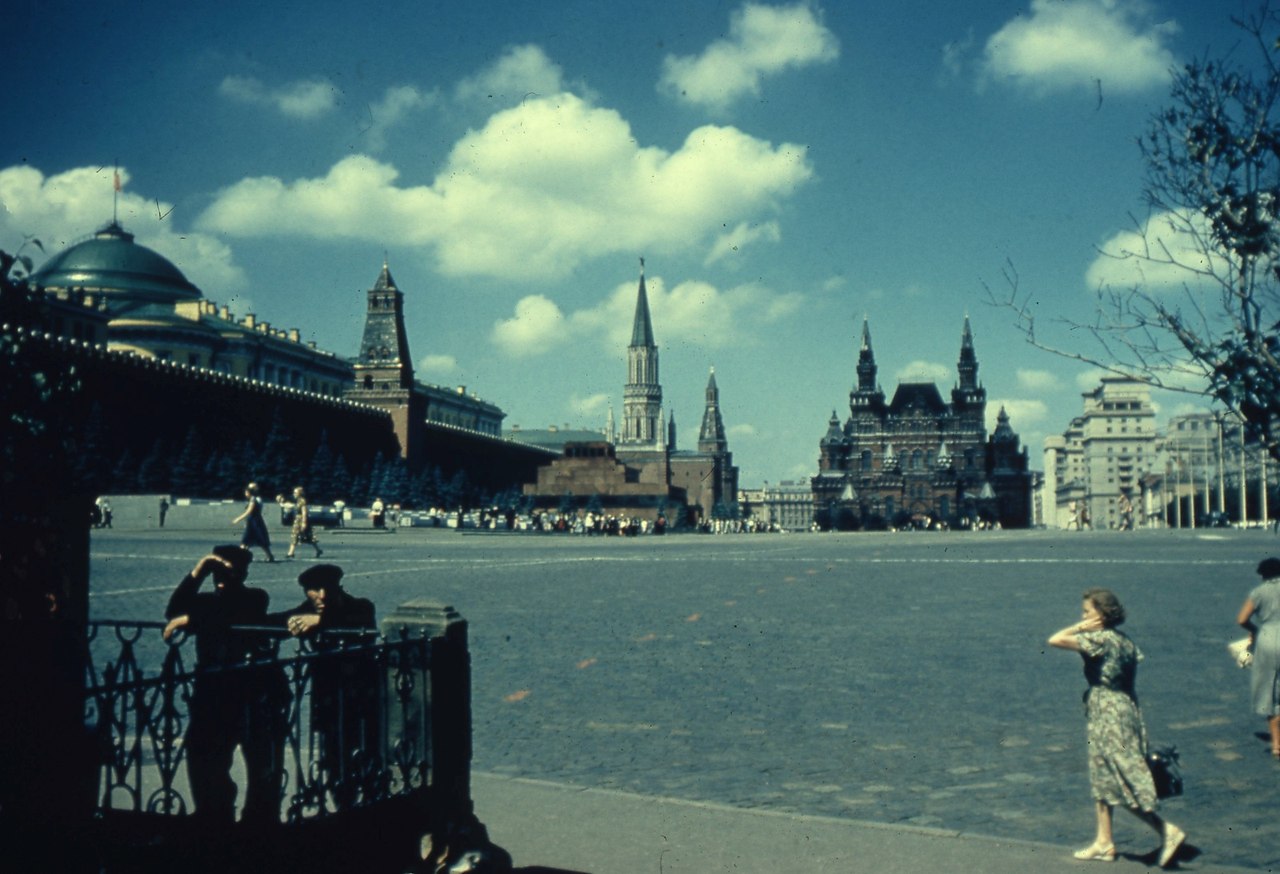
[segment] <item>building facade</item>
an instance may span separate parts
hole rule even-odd
[[[965,318],[957,367],[958,380],[947,403],[933,383],[901,383],[889,402],[877,381],[877,370],[868,322],[864,320],[857,367],[857,382],[849,397],[850,415],[842,425],[834,410],[819,446],[819,472],[811,481],[813,513],[820,526],[845,529],[942,522],[951,525],[990,523],[1010,528],[1031,525],[1031,475],[1026,454],[1003,408],[989,440],[985,428],[986,392],[977,379],[978,365],[969,319]]]
[[[1122,377],[1104,377],[1097,388],[1082,395],[1083,411],[1060,436],[1051,436],[1045,440],[1044,509],[1046,527],[1063,529],[1126,527],[1126,515],[1132,513],[1135,526],[1156,511],[1144,478],[1155,467],[1158,436],[1148,385]]]
[[[50,257],[29,279],[30,285],[65,302],[80,301],[105,310],[107,321],[105,335],[91,338],[113,350],[250,379],[315,394],[338,398],[352,382],[351,363],[302,339],[296,329],[282,330],[251,314],[238,319],[208,299],[168,259],[135,242],[134,236],[113,221],[91,236]]]

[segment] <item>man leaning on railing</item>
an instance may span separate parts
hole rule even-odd
[[[349,808],[358,800],[362,788],[372,789],[368,782],[382,773],[379,751],[381,703],[377,696],[381,685],[375,658],[351,653],[339,658],[335,652],[368,641],[376,629],[375,608],[371,600],[352,596],[341,585],[343,569],[330,563],[311,566],[297,577],[306,597],[296,608],[269,616],[266,624],[284,626],[293,636],[311,638],[318,652],[331,654],[311,662],[311,726],[319,741],[320,764],[337,809]],[[340,632],[368,632],[356,636]]]
[[[269,596],[264,590],[245,586],[252,554],[238,545],[215,546],[175,588],[164,614],[169,621],[162,634],[166,640],[180,627],[195,636],[197,662],[185,742],[189,781],[196,814],[213,826],[226,826],[234,822],[237,787],[230,775],[235,747],[240,744],[245,762],[247,782],[242,819],[247,822],[279,823],[283,781],[283,747],[289,698],[288,683],[272,652],[257,652],[254,636],[233,630],[232,626],[265,625]],[[212,576],[214,591],[200,592],[203,581]],[[261,662],[244,667],[257,658]]]

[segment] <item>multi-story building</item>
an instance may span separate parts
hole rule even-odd
[[[814,521],[814,509],[812,489],[809,481],[784,480],[774,484],[766,483],[760,490],[752,490],[748,499],[752,518],[760,525],[790,531],[809,531]]]
[[[1149,386],[1133,379],[1104,376],[1098,388],[1083,394],[1083,411],[1060,436],[1048,437],[1045,442],[1045,473],[1043,501],[1046,525],[1055,528],[1120,528],[1131,513],[1136,525],[1152,512],[1144,478],[1156,463],[1157,433]]]
[[[1008,527],[1025,527],[1031,524],[1031,477],[1026,456],[1003,408],[989,440],[985,427],[986,392],[977,379],[978,364],[968,317],[963,326],[957,383],[947,404],[933,383],[901,383],[889,403],[876,380],[877,371],[868,323],[864,320],[857,370],[857,384],[850,393],[850,416],[842,426],[834,410],[820,444],[819,472],[811,481],[813,513],[823,527],[850,528],[902,524],[909,521],[940,520],[953,524],[988,522]]]
[[[54,313],[67,336],[106,345],[109,349],[331,398],[347,397],[391,410],[402,438],[407,432],[409,418],[414,418],[499,438],[504,411],[461,388],[421,384],[414,377],[404,324],[402,295],[385,264],[374,286],[366,292],[367,314],[361,347],[354,361],[317,347],[315,341],[304,341],[297,329],[281,329],[252,313],[237,317],[205,296],[167,258],[135,242],[134,236],[113,221],[91,236],[50,257],[31,277],[30,284],[59,309]]]

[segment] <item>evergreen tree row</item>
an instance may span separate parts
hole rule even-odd
[[[352,462],[334,451],[326,432],[320,434],[315,451],[307,458],[300,458],[279,415],[259,445],[247,439],[234,446],[214,445],[195,427],[190,428],[179,445],[160,437],[142,452],[127,448],[116,454],[105,448],[100,411],[94,410],[79,437],[75,476],[93,494],[160,494],[203,499],[240,499],[248,482],[256,482],[265,500],[277,495],[291,496],[294,487],[302,486],[313,505],[343,501],[350,506],[368,506],[374,498],[407,508],[456,510],[486,505],[489,497],[472,485],[463,471],[446,477],[437,466],[413,471],[402,457],[378,455],[370,461]]]

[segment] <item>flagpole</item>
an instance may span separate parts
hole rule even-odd
[[[121,190],[121,184],[118,169],[118,160],[113,167],[113,224],[118,224],[118,197]]]

